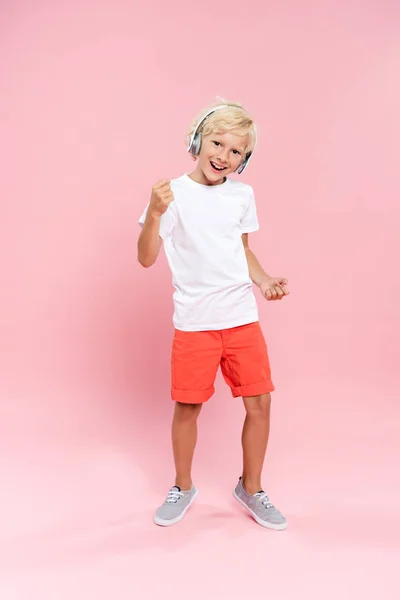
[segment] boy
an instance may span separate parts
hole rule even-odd
[[[197,494],[191,478],[192,461],[197,438],[197,419],[203,404],[213,395],[215,378],[219,365],[234,397],[242,396],[246,412],[242,436],[243,456],[243,472],[233,493],[261,526],[277,530],[286,529],[286,519],[271,503],[261,484],[261,475],[269,434],[271,392],[274,388],[271,378],[267,349],[259,323],[253,283],[257,285],[266,300],[279,300],[288,294],[286,279],[271,277],[265,273],[249,246],[248,234],[259,229],[253,190],[251,186],[227,177],[234,172],[242,173],[249,161],[256,143],[255,123],[242,105],[224,101],[207,109],[192,125],[188,134],[188,149],[197,165],[194,171],[171,181],[160,181],[153,187],[150,200],[139,222],[143,226],[138,242],[138,260],[142,266],[149,267],[156,261],[162,242],[172,272],[174,289],[174,335],[172,351],[172,398],[175,402],[172,435],[176,480],[163,505],[157,510],[154,520],[157,525],[168,526],[181,521]]]

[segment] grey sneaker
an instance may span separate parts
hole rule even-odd
[[[257,523],[264,527],[276,530],[284,530],[287,526],[287,522],[285,518],[273,505],[270,501],[266,493],[262,490],[253,495],[248,494],[243,486],[241,476],[237,485],[233,492],[234,497],[242,504],[245,506]]]
[[[170,490],[166,499],[163,505],[159,507],[154,518],[154,522],[158,525],[163,526],[171,526],[181,521],[184,517],[187,511],[194,500],[198,493],[196,488],[193,485],[190,491],[183,491],[177,486],[173,486]]]

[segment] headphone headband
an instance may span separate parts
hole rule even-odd
[[[192,154],[193,156],[197,156],[200,151],[201,143],[201,135],[198,131],[203,122],[212,114],[218,110],[224,109],[229,107],[229,105],[223,104],[214,107],[208,111],[206,113],[200,120],[197,124],[188,144],[188,152]],[[255,124],[254,125],[255,137],[253,150],[247,153],[245,158],[236,170],[240,174],[245,170],[252,155],[256,145],[257,141],[257,130]]]

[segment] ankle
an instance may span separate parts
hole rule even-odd
[[[253,495],[257,493],[263,489],[261,485],[261,483],[260,479],[253,479],[253,480],[245,476],[242,476],[241,481],[244,489],[249,495]]]
[[[192,487],[192,480],[190,479],[186,479],[177,477],[175,481],[175,485],[179,487],[182,491],[190,491]]]

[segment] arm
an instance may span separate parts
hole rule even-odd
[[[137,246],[138,250],[138,260],[141,265],[146,268],[150,267],[156,262],[162,243],[162,239],[159,234],[161,216],[155,215],[150,211],[148,211],[142,230],[139,237]]]
[[[242,234],[242,239],[245,251],[249,272],[250,277],[254,284],[260,287],[263,281],[267,280],[272,278],[263,270],[260,264],[255,255],[251,250],[249,246],[248,233]]]
[[[138,260],[141,265],[147,268],[151,266],[156,262],[161,246],[163,233],[160,234],[161,221],[169,206],[174,199],[169,180],[163,180],[153,186],[150,200],[142,230],[139,237],[137,246],[138,250]]]
[[[265,272],[261,266],[254,253],[250,249],[248,241],[248,234],[246,233],[242,235],[242,239],[249,271],[249,275],[254,284],[259,287],[263,296],[269,300],[281,299],[290,292],[286,289],[287,280],[282,278],[276,278],[272,277]]]

